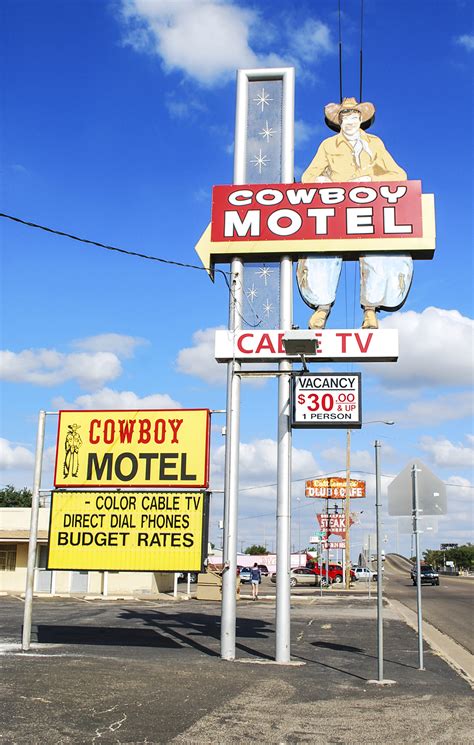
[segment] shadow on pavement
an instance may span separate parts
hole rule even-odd
[[[190,646],[200,652],[212,656],[220,656],[219,649],[203,643],[205,639],[220,641],[220,616],[200,613],[171,613],[124,610],[119,616],[128,620],[133,619],[143,621],[146,625],[155,627],[180,642],[180,646]],[[238,618],[236,624],[236,648],[252,656],[267,659],[273,659],[273,657],[242,643],[239,638],[257,639],[266,640],[273,631],[267,622],[256,619]]]
[[[150,629],[139,629],[131,627],[116,627],[78,626],[44,625],[40,624],[33,627],[33,635],[39,643],[52,644],[78,644],[91,645],[157,647],[178,649],[182,646],[172,639]]]
[[[327,642],[311,642],[311,645],[318,648],[347,652],[360,655],[361,656],[373,659],[377,659],[376,655],[369,654],[360,648],[347,645]],[[418,669],[417,665],[411,665],[394,660],[389,659],[384,656],[384,662],[393,664],[412,669]]]

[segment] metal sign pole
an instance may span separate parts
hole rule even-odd
[[[37,538],[39,511],[39,502],[41,485],[42,465],[46,415],[46,411],[42,410],[39,413],[35,459],[34,481],[33,486],[30,529],[27,570],[26,582],[24,616],[22,638],[22,650],[27,652],[30,648],[34,583],[37,545]]]
[[[236,593],[238,522],[239,455],[240,431],[240,363],[231,360],[228,364],[227,392],[225,470],[224,513],[223,556],[224,569],[222,581],[221,634],[221,658],[228,660],[235,660],[236,620]],[[242,296],[242,262],[237,258],[232,261],[232,273],[229,327],[235,329],[239,327]]]
[[[424,669],[423,650],[422,608],[421,588],[420,554],[418,520],[418,496],[417,473],[418,470],[414,464],[412,467],[412,488],[413,510],[413,523],[415,539],[416,570],[417,576],[417,610],[418,632],[418,645],[419,667],[420,671]]]
[[[279,363],[280,376],[278,382],[278,454],[277,477],[277,547],[276,622],[276,661],[280,663],[290,663],[290,606],[291,600],[290,577],[291,506],[291,433],[290,410],[291,363],[285,360]],[[282,330],[291,329],[292,290],[292,263],[290,257],[282,257],[280,264],[280,326]]]
[[[371,547],[370,534],[368,534],[368,557],[369,555],[368,565],[369,573],[372,569],[371,554]],[[372,579],[369,575],[368,582],[368,595],[369,601],[371,598],[371,583]]]
[[[345,573],[345,589],[350,590],[351,572],[350,538],[350,475],[351,463],[350,459],[351,451],[351,430],[347,428],[346,439],[346,484],[345,507]]]
[[[381,444],[377,439],[375,442],[375,460],[376,482],[376,501],[375,505],[376,511],[376,540],[377,562],[377,644],[378,666],[378,682],[383,682],[383,664],[384,660],[383,641],[383,586],[382,582],[383,576],[382,570],[380,526],[381,488],[380,451]]]

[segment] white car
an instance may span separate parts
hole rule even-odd
[[[358,580],[373,581],[377,581],[377,573],[370,569],[366,567],[356,567],[354,570],[356,576]]]

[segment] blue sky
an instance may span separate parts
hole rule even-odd
[[[323,121],[323,105],[339,98],[337,0],[286,2],[220,2],[216,0],[129,0],[106,2],[87,0],[4,0],[1,42],[5,84],[2,99],[2,212],[133,251],[198,265],[194,246],[209,221],[212,185],[232,182],[236,68],[292,64],[296,67],[296,177],[307,167],[320,141],[330,134]],[[369,495],[353,534],[354,552],[373,525],[373,440],[382,440],[383,488],[414,456],[422,459],[448,486],[449,516],[439,521],[439,534],[422,538],[426,545],[470,540],[472,524],[472,276],[472,67],[474,48],[472,5],[468,0],[401,2],[364,0],[364,99],[376,104],[376,121],[370,132],[379,135],[410,178],[422,180],[424,193],[435,193],[438,239],[434,261],[416,261],[413,287],[401,312],[383,316],[382,325],[400,329],[400,362],[367,365],[363,373],[365,420],[394,419],[395,427],[371,424],[352,435],[354,472],[367,479]],[[65,406],[81,408],[194,407],[225,408],[225,369],[213,360],[213,329],[227,325],[228,296],[222,279],[212,284],[204,271],[179,268],[116,254],[1,220],[2,252],[2,369],[1,484],[31,485],[38,410]],[[239,543],[274,542],[276,462],[276,382],[243,385]],[[304,498],[303,479],[344,470],[344,431],[294,432],[293,542],[314,532],[317,504]],[[343,1],[344,96],[359,96],[359,1]],[[345,268],[329,327],[360,325],[358,301],[354,299],[355,263]],[[221,490],[223,465],[222,415],[213,417],[212,486]],[[44,487],[50,486],[56,421],[48,418]],[[294,320],[304,329],[310,311],[295,291]],[[214,495],[210,536],[217,542],[222,496]],[[387,549],[397,548],[396,522],[386,518]],[[409,538],[399,536],[398,547],[407,549]]]

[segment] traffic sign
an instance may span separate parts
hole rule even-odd
[[[421,516],[426,515],[444,515],[447,511],[446,487],[442,481],[420,460],[412,460],[388,486],[388,514],[392,516],[410,516],[413,512],[413,496],[412,473],[413,465],[417,470],[418,508]]]

